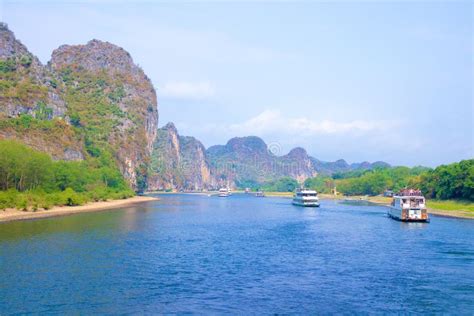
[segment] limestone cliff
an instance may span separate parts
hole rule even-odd
[[[5,24],[0,23],[0,138],[10,138],[19,140],[37,149],[48,153],[55,159],[80,159],[112,157],[125,177],[134,189],[142,190],[146,185],[147,167],[157,131],[158,117],[156,94],[151,82],[141,69],[133,61],[129,53],[123,49],[107,42],[93,40],[84,45],[64,45],[53,51],[51,60],[46,67],[18,40]]]
[[[310,156],[307,154],[306,150],[300,147],[298,147],[291,150],[287,155],[280,157],[280,162],[283,166],[285,175],[296,179],[299,183],[303,183],[306,179],[311,177],[315,177],[318,173],[312,161]]]
[[[193,137],[180,136],[173,123],[169,123],[162,128],[158,129],[158,134],[154,144],[148,179],[148,190],[200,190],[213,188],[216,184],[214,179],[211,175],[205,152],[204,146],[197,140]]]
[[[304,149],[300,148],[293,149],[288,155],[282,156],[276,156],[269,150],[265,142],[258,137],[254,136],[232,138],[226,145],[219,145],[210,147],[207,152],[211,166],[211,173],[214,175],[221,185],[238,186],[245,182],[260,183],[278,179],[287,176],[303,181],[307,178],[315,176],[317,173],[313,166],[310,158]]]
[[[0,138],[9,138],[19,140],[38,150],[50,153],[53,158],[58,159],[76,160],[83,159],[84,153],[81,136],[76,134],[70,125],[66,116],[66,104],[61,94],[63,86],[55,74],[42,65],[36,56],[29,52],[27,48],[22,44],[8,28],[6,24],[0,23]]]
[[[48,65],[50,70],[58,75],[65,85],[64,97],[67,103],[67,115],[71,118],[71,122],[82,130],[89,154],[94,155],[98,152],[105,150],[110,150],[118,161],[121,172],[133,187],[143,189],[146,183],[146,171],[157,129],[158,117],[156,94],[151,82],[141,69],[133,61],[129,53],[123,49],[110,43],[97,40],[93,40],[84,45],[64,45],[53,51],[52,58]]]
[[[308,155],[305,149],[298,147],[291,150],[288,154],[281,156],[274,155],[269,149],[263,140],[255,136],[231,138],[226,145],[218,145],[210,147],[206,152],[211,168],[211,173],[216,179],[220,185],[224,185],[241,187],[249,185],[257,185],[262,183],[276,180],[283,177],[290,177],[296,179],[299,183],[303,183],[307,178],[314,177],[319,174],[326,175],[330,175],[336,172],[342,172],[360,169],[371,169],[377,167],[385,167],[390,166],[383,162],[368,163],[368,162],[349,164],[342,159],[334,162],[329,162],[321,161]]]

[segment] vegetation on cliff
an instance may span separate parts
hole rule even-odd
[[[193,190],[212,189],[215,185],[214,179],[211,175],[204,147],[201,142],[193,137],[185,136],[180,136],[173,123],[169,123],[162,128],[158,129],[157,137],[153,145],[153,150],[149,167],[148,175],[148,190]]]
[[[19,141],[34,149],[46,153],[55,160],[79,161],[84,160],[81,164],[89,166],[107,160],[107,165],[120,171],[123,178],[137,191],[142,191],[146,188],[147,166],[156,132],[158,118],[156,96],[153,86],[140,67],[135,65],[129,53],[121,48],[109,43],[93,40],[84,45],[64,45],[54,51],[50,62],[45,66],[18,40],[5,24],[0,23],[0,139],[10,139]]]
[[[291,178],[302,184],[307,179],[316,177],[318,182],[321,176],[326,178],[337,172],[364,171],[384,167],[389,167],[388,163],[380,162],[371,163],[367,162],[348,164],[343,159],[333,162],[324,162],[308,155],[305,149],[298,146],[285,155],[276,155],[280,147],[276,144],[268,146],[261,138],[255,136],[231,138],[226,145],[211,146],[206,152],[210,163],[211,173],[220,184],[235,186],[242,189],[248,187],[253,189],[258,188],[270,188],[280,180],[284,182],[286,178]]]
[[[76,130],[85,140],[85,147],[88,154],[93,157],[99,157],[103,155],[112,155],[124,176],[137,191],[142,191],[146,188],[147,167],[156,133],[158,119],[156,94],[151,82],[140,67],[135,65],[129,53],[123,49],[110,43],[97,40],[93,40],[84,45],[63,45],[53,52],[49,67],[53,72],[58,74],[60,81],[65,85],[63,95],[67,105],[67,114]]]

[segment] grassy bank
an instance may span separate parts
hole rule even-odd
[[[447,216],[466,218],[474,219],[474,203],[466,201],[448,200],[427,200],[427,206],[430,213]]]
[[[462,218],[474,219],[474,203],[468,201],[452,200],[433,200],[427,199],[427,206],[429,213],[438,215]],[[333,199],[342,200],[346,199],[353,200],[362,200],[381,205],[389,205],[393,199],[389,197],[377,196],[343,196],[341,195],[335,196],[331,194],[324,194],[319,194],[320,199]],[[285,197],[289,198],[293,196],[293,192],[265,192],[265,195],[269,197]]]
[[[265,196],[270,197],[292,197],[293,195],[293,193],[291,192],[264,192]],[[251,192],[254,194],[255,194],[255,192]]]
[[[468,201],[456,200],[436,200],[428,199],[426,203],[429,213],[438,215],[454,217],[463,218],[467,218],[474,219],[474,203]],[[377,196],[353,196],[349,197],[345,197],[345,198],[357,200],[366,200],[373,203],[381,205],[387,205],[391,203],[392,199],[387,197]]]

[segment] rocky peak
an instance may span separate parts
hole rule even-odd
[[[343,159],[340,159],[338,160],[333,163],[336,167],[341,168],[348,168],[349,166],[347,162]]]
[[[0,84],[3,88],[0,95],[0,119],[16,120],[23,115],[27,115],[38,120],[37,123],[22,129],[22,125],[10,124],[4,124],[0,129],[0,138],[8,138],[20,140],[34,148],[49,153],[54,159],[63,159],[74,160],[83,158],[82,146],[78,138],[74,137],[72,129],[65,118],[66,106],[60,91],[62,87],[56,76],[45,68],[40,62],[15,36],[13,32],[9,30],[6,24],[0,22]],[[55,119],[51,124],[45,122]]]
[[[37,57],[32,54],[15,36],[5,23],[0,23],[0,60],[1,64],[0,75],[4,88],[2,92],[4,96],[0,101],[3,105],[0,110],[9,117],[15,117],[23,113],[35,116],[39,103],[53,112],[51,117],[58,116],[64,116],[65,112],[65,104],[60,95],[58,83],[54,75],[43,66]]]
[[[110,43],[97,40],[92,40],[84,45],[63,45],[53,51],[51,61],[47,64],[51,70],[59,74],[67,86],[67,94],[73,97],[79,94],[87,96],[86,100],[75,100],[69,103],[69,111],[79,116],[83,113],[89,113],[88,116],[78,117],[88,124],[93,124],[99,129],[110,126],[100,139],[94,135],[96,141],[103,142],[97,146],[114,148],[122,173],[132,186],[136,188],[138,176],[143,176],[144,166],[150,157],[157,131],[158,117],[156,94],[155,90],[150,81],[141,68],[136,65],[128,52],[122,48]],[[104,121],[90,120],[90,116],[98,118],[102,116]],[[100,109],[96,106],[97,98],[101,98]]]
[[[287,157],[295,159],[308,159],[308,155],[305,149],[300,147],[297,147],[293,149],[287,154]]]
[[[113,44],[94,39],[83,45],[63,45],[52,52],[51,65],[54,69],[59,69],[63,67],[73,65],[89,71],[95,72],[103,70],[107,72],[116,72],[124,74],[130,74],[137,78],[145,77],[144,73],[138,66],[134,64],[133,60],[129,53],[122,48]]]
[[[263,153],[268,153],[267,146],[265,142],[261,138],[254,136],[249,136],[245,137],[236,137],[229,140],[226,147],[231,150],[242,154]]]
[[[26,46],[22,44],[19,40],[17,40],[13,32],[9,29],[7,24],[0,22],[0,58],[5,58],[3,59],[24,55],[31,55]]]
[[[164,126],[161,128],[164,130],[166,130],[173,133],[178,134],[177,128],[175,127],[174,123],[170,122],[169,122]]]
[[[158,135],[154,143],[150,166],[149,170],[148,185],[149,190],[197,190],[208,189],[215,186],[214,179],[211,175],[205,149],[201,142],[193,137],[179,135],[177,130],[173,123],[169,123],[158,130]]]

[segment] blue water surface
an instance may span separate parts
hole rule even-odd
[[[291,206],[289,198],[259,198],[244,194],[223,198],[201,195],[159,194],[160,200],[118,210],[46,219],[0,224],[0,315],[20,313],[89,314],[197,313],[232,314],[281,313],[285,314],[332,313],[433,313],[472,314],[474,310],[474,221],[432,216],[432,223],[402,223],[386,218],[386,208],[382,207],[323,200],[319,209]]]

